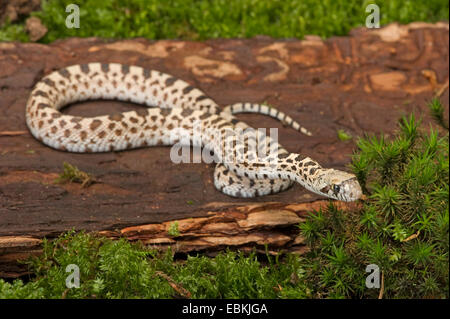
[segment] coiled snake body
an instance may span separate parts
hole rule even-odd
[[[246,112],[261,113],[278,119],[305,134],[311,134],[290,117],[274,108],[259,104],[239,103],[220,109],[218,105],[201,91],[167,74],[138,67],[111,63],[90,63],[67,67],[49,74],[36,84],[27,103],[26,112],[26,122],[33,136],[52,148],[72,152],[108,152],[157,145],[189,144],[204,147],[213,151],[217,161],[214,177],[215,187],[227,195],[238,197],[255,197],[278,192],[287,189],[295,181],[313,192],[338,200],[353,201],[361,197],[361,189],[355,175],[346,172],[324,168],[311,158],[288,152],[276,141],[253,130],[243,122],[235,118],[234,114]],[[147,105],[145,109],[117,114],[85,118],[63,114],[59,110],[67,104],[90,99],[114,99]],[[257,150],[261,145],[271,152],[262,159]],[[257,139],[258,147],[252,147]],[[238,158],[230,155],[238,152]],[[240,134],[230,134],[234,130]]]

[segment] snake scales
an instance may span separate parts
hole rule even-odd
[[[239,103],[220,109],[218,105],[201,91],[170,75],[138,67],[111,63],[90,63],[67,67],[49,74],[35,85],[26,106],[26,122],[33,136],[50,147],[68,152],[108,152],[157,145],[172,145],[180,142],[209,149],[215,154],[217,160],[214,176],[214,183],[217,189],[228,195],[238,197],[250,197],[266,195],[284,190],[296,182],[311,191],[337,200],[356,201],[362,195],[359,183],[353,174],[333,169],[324,168],[311,158],[288,152],[272,138],[260,135],[233,115],[238,113],[249,112],[266,114],[282,121],[305,134],[311,134],[290,117],[274,108],[259,104]],[[141,110],[87,118],[62,114],[59,110],[67,104],[90,99],[114,99],[142,104],[148,107]],[[253,145],[256,140],[270,152],[263,160]],[[240,134],[228,134],[237,129]],[[239,159],[230,155],[238,152]],[[237,143],[239,137],[243,143]]]

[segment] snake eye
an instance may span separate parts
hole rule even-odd
[[[333,184],[333,191],[335,194],[339,193],[340,189],[340,186],[335,184],[334,186]]]

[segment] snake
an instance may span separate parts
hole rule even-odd
[[[209,151],[215,161],[214,184],[220,192],[233,197],[250,198],[278,193],[297,183],[312,192],[332,199],[349,202],[357,200],[363,195],[356,176],[351,173],[331,168],[325,168],[309,157],[301,154],[288,152],[276,139],[252,128],[235,116],[240,113],[255,113],[270,116],[306,135],[312,134],[285,113],[267,104],[249,103],[237,103],[222,107],[199,89],[169,74],[137,66],[115,63],[94,62],[69,66],[53,71],[38,81],[32,90],[26,104],[26,123],[33,137],[44,144],[57,150],[80,153],[113,152],[159,145],[196,146]],[[62,114],[62,108],[72,103],[99,99],[126,101],[144,106],[132,111],[92,117],[84,117]]]

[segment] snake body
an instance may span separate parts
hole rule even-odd
[[[228,195],[236,197],[250,197],[266,195],[284,190],[296,182],[313,192],[338,200],[353,201],[361,197],[361,189],[355,175],[342,171],[324,168],[311,158],[287,151],[275,140],[251,129],[248,125],[238,119],[233,115],[246,112],[266,114],[283,122],[306,135],[311,135],[308,131],[286,114],[266,105],[247,103],[237,103],[221,109],[212,99],[186,82],[164,73],[133,66],[111,63],[91,63],[70,66],[51,73],[40,80],[31,92],[26,108],[26,122],[33,136],[43,143],[55,149],[72,152],[110,152],[156,145],[186,144],[203,147],[213,152],[217,162],[214,175],[214,183],[217,189]],[[59,109],[70,103],[93,99],[113,99],[147,105],[141,110],[87,118],[62,114]],[[261,145],[271,152],[262,159],[258,152]],[[258,140],[258,147],[253,147]],[[230,134],[237,130],[238,134]]]

